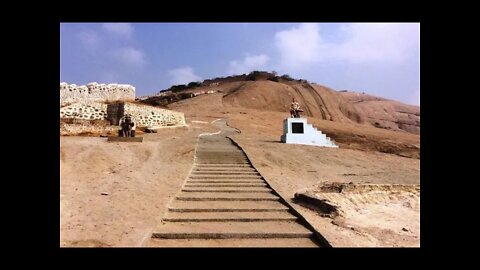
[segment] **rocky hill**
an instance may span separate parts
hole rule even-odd
[[[362,124],[395,131],[403,131],[415,134],[420,134],[420,107],[401,103],[397,101],[346,90],[339,91],[314,83],[303,80],[294,80],[287,75],[279,76],[273,73],[256,71],[246,75],[232,76],[224,78],[216,78],[193,84],[174,86],[154,96],[147,97],[140,101],[153,105],[167,105],[181,100],[195,97],[199,95],[218,93],[223,93],[222,101],[225,105],[250,109],[281,112],[288,112],[292,98],[297,99],[304,111],[304,115],[324,120]]]

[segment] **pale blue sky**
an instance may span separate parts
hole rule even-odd
[[[420,23],[395,24],[333,23],[184,23],[62,23],[60,27],[60,81],[80,85],[95,81],[101,83],[127,83],[136,87],[137,96],[153,94],[172,85],[216,77],[247,73],[253,70],[274,70],[281,74],[288,74],[295,78],[304,79],[339,90],[345,89],[367,93],[401,101],[410,104],[419,105],[420,81]]]

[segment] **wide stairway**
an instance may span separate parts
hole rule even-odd
[[[315,240],[313,232],[297,222],[297,217],[293,215],[288,206],[282,203],[259,173],[249,162],[244,152],[232,143],[226,136],[233,134],[234,130],[225,125],[225,121],[217,121],[216,125],[222,129],[221,134],[200,136],[195,155],[195,163],[191,173],[180,191],[171,202],[161,223],[154,231],[146,246],[155,247],[318,247],[319,243]]]

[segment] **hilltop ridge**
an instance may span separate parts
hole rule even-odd
[[[152,105],[165,106],[183,100],[206,94],[221,94],[223,103],[230,106],[267,111],[288,112],[292,98],[297,99],[301,105],[305,116],[336,122],[362,124],[395,131],[403,131],[414,134],[420,134],[420,107],[362,93],[346,90],[337,91],[326,86],[300,79],[294,79],[287,75],[277,76],[275,72],[255,71],[248,74],[209,79],[199,82],[192,82],[186,85],[176,85],[154,95],[145,97],[138,101]]]

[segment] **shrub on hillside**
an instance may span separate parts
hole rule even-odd
[[[188,84],[188,88],[193,88],[201,86],[201,83],[197,82],[191,82]]]
[[[294,80],[290,75],[286,74],[285,74],[280,77],[283,79],[289,81],[293,81]]]
[[[169,90],[173,92],[178,92],[188,88],[188,86],[186,85],[175,85],[169,88]]]

